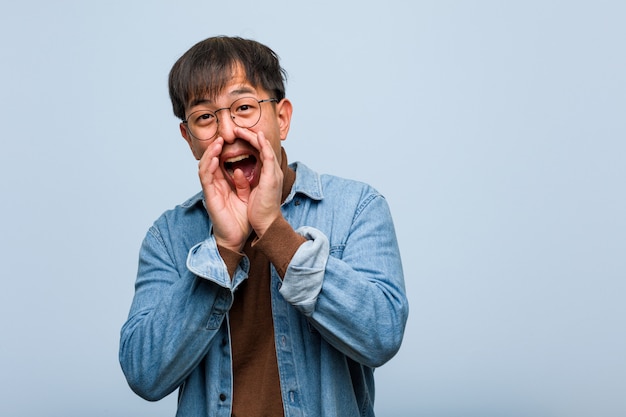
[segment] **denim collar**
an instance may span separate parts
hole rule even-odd
[[[313,200],[322,200],[324,196],[323,195],[320,175],[316,172],[309,168],[304,164],[300,162],[296,162],[289,165],[296,173],[296,178],[291,191],[285,201],[286,204],[293,199],[298,194],[302,194]]]

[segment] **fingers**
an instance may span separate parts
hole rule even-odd
[[[265,137],[264,132],[260,131],[257,136],[257,140],[259,147],[260,152],[263,159],[274,159],[274,153],[271,146],[269,142]]]
[[[262,161],[262,165],[261,170],[263,175],[267,176],[270,175],[274,177],[278,175],[282,175],[282,172],[278,163],[276,156],[272,147],[268,140],[264,136],[263,132],[259,132],[257,139],[260,147],[260,154]]]
[[[205,166],[205,167],[209,165],[212,159],[218,158],[222,150],[224,142],[222,138],[218,137],[214,142],[210,144],[204,152],[199,162],[199,166]]]
[[[242,139],[245,140],[253,146],[259,153],[264,164],[264,166],[266,162],[273,162],[275,159],[276,155],[275,155],[271,145],[267,139],[262,131],[260,131],[257,133],[253,132],[248,129],[236,127],[235,134]]]
[[[247,204],[249,201],[251,190],[250,184],[245,176],[241,170],[238,169],[234,171],[233,178],[233,182],[235,187],[235,191],[239,199],[243,202]]]
[[[261,152],[261,145],[259,140],[259,136],[263,132],[256,133],[248,129],[244,128],[236,127],[234,131],[235,135],[251,144],[254,148]]]
[[[219,179],[224,175],[219,168],[219,156],[223,147],[223,138],[217,138],[204,152],[199,162],[199,173],[202,184],[211,184],[215,179]]]

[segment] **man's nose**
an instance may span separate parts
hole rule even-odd
[[[225,142],[229,142],[232,143],[236,139],[236,135],[234,134],[234,130],[236,126],[230,114],[230,109],[220,109],[220,114],[216,116],[218,117],[218,135],[222,137]]]

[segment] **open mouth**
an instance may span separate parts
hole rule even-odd
[[[255,176],[257,165],[257,159],[254,155],[248,154],[244,154],[229,159],[224,162],[224,168],[231,178],[233,177],[236,170],[240,170],[244,175],[247,180],[252,183]]]

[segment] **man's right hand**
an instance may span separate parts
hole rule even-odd
[[[213,224],[213,231],[217,244],[233,251],[240,252],[249,236],[252,230],[247,213],[247,204],[239,198],[225,177],[220,165],[219,158],[224,142],[219,136],[205,151],[199,162],[199,176],[203,191],[207,210]]]

